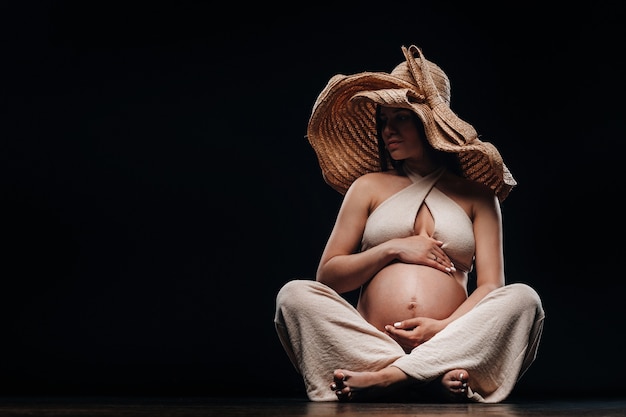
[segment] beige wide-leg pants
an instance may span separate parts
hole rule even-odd
[[[292,363],[303,378],[308,398],[312,401],[338,401],[330,386],[333,371],[340,368],[355,371],[373,371],[394,365],[418,381],[429,382],[450,370],[464,368],[470,373],[472,384],[467,396],[472,401],[490,403],[500,402],[508,396],[519,379],[535,359],[545,316],[540,298],[534,289],[525,284],[515,283],[507,285],[491,292],[469,312],[452,323],[430,340],[414,349],[408,354],[390,337],[369,324],[347,300],[327,286],[312,280],[294,280],[286,283],[277,294],[276,304],[275,325],[280,340]]]

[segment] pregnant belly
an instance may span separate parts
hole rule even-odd
[[[384,268],[362,289],[358,303],[357,308],[364,318],[382,331],[385,325],[417,316],[441,319],[448,317],[468,297],[463,283],[464,277],[456,278],[433,268],[421,265],[395,263]]]

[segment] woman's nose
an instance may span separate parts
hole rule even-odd
[[[395,124],[391,121],[387,121],[384,126],[383,128],[383,132],[386,133],[392,133],[396,132]]]

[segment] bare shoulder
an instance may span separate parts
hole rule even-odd
[[[368,190],[384,188],[384,189],[397,187],[401,188],[410,183],[410,179],[407,177],[399,175],[394,169],[393,171],[377,172],[368,173],[361,176],[356,179],[353,184],[353,188],[360,190],[364,189]]]
[[[411,180],[407,177],[399,174],[394,170],[382,172],[374,172],[365,174],[357,178],[353,183],[348,192],[351,194],[357,194],[361,196],[367,196],[371,206],[375,207],[392,195],[411,184]]]

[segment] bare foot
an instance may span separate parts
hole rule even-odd
[[[466,395],[469,384],[469,373],[463,369],[455,369],[450,371],[449,371],[441,377],[441,384],[443,388],[444,396],[453,401],[461,401],[467,399]]]
[[[333,381],[330,385],[330,389],[334,391],[340,401],[370,401],[389,396],[395,392],[400,387],[409,381],[409,377],[397,367],[388,367],[379,371],[369,372],[357,372],[340,369],[334,371],[333,376]]]

